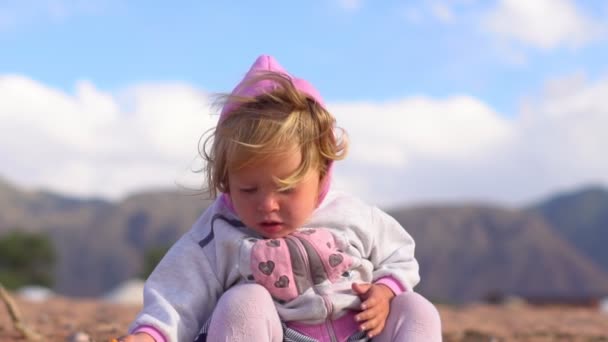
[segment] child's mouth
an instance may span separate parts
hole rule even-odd
[[[260,224],[262,229],[266,232],[271,234],[276,233],[283,229],[283,225],[281,222],[275,221],[265,221]]]

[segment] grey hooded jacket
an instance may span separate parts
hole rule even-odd
[[[144,307],[130,327],[131,332],[141,326],[152,326],[164,335],[168,341],[192,341],[201,327],[210,317],[218,300],[225,291],[236,285],[260,280],[253,277],[251,249],[258,236],[243,225],[235,214],[220,198],[207,209],[190,230],[179,239],[168,252],[147,280],[144,291]],[[349,309],[358,309],[360,302],[357,296],[350,291],[352,282],[373,282],[381,278],[390,276],[410,292],[419,281],[418,264],[414,256],[415,241],[392,217],[375,207],[368,205],[349,195],[331,191],[301,230],[308,230],[322,227],[334,236],[341,252],[352,261],[339,279],[310,280],[310,286],[298,288],[298,296],[287,301],[275,298],[275,306],[282,320],[314,324],[339,317]]]

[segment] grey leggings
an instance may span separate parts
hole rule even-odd
[[[256,284],[237,285],[227,291],[220,299],[207,328],[205,326],[206,341],[216,341],[247,342],[258,341],[281,342],[285,341],[304,342],[311,342],[316,340],[308,338],[286,327],[280,320],[271,297],[265,288]],[[390,313],[382,333],[372,339],[376,342],[405,341],[410,342],[438,342],[442,341],[440,316],[432,303],[420,295],[414,292],[405,292],[392,299]],[[353,336],[349,341],[365,341],[361,336]],[[205,341],[203,337],[196,341]]]

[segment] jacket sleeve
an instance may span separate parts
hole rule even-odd
[[[222,287],[206,255],[193,236],[191,231],[183,236],[171,248],[152,273],[146,282],[144,289],[144,305],[142,310],[129,328],[130,333],[142,326],[150,326],[162,333],[167,341],[175,342],[180,341],[193,341],[202,326],[210,316],[222,292]]]
[[[385,277],[390,277],[399,282],[406,291],[412,291],[414,287],[420,280],[418,263],[414,256],[415,242],[409,233],[392,217],[386,213],[375,207],[371,208],[371,226],[368,231],[370,232],[369,256],[370,260],[374,266],[373,277],[373,282]]]

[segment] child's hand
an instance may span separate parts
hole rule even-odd
[[[395,295],[389,287],[381,284],[357,283],[353,283],[352,286],[353,291],[359,296],[362,302],[361,307],[361,312],[355,316],[355,320],[360,323],[360,329],[368,332],[369,338],[376,336],[381,333],[385,325],[386,320],[390,311],[390,301]]]
[[[149,335],[145,333],[137,333],[135,334],[121,337],[117,339],[113,339],[108,342],[155,342],[154,338],[153,338]]]

